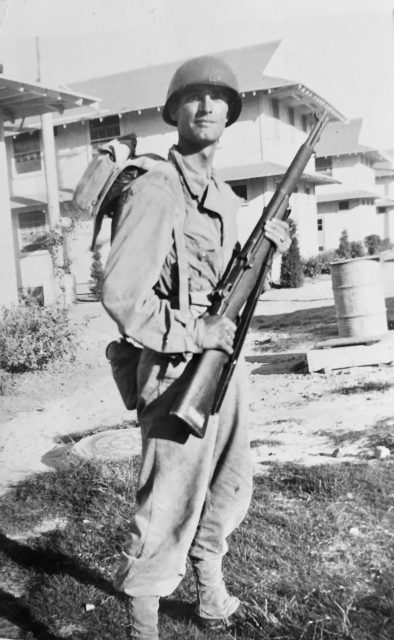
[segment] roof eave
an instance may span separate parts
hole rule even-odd
[[[294,103],[290,106],[303,107],[309,112],[322,111],[326,111],[331,116],[330,120],[347,122],[347,118],[338,110],[326,100],[310,89],[301,83],[295,83],[282,86],[268,88],[261,91],[269,95],[277,95],[283,97],[288,97],[290,101]]]
[[[61,114],[67,109],[96,104],[99,100],[98,98],[70,91],[47,86],[42,84],[37,84],[29,83],[0,75],[0,110],[2,111],[4,121],[13,123],[17,120],[52,112]]]

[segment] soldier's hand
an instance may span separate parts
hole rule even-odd
[[[199,328],[200,340],[199,339],[200,345],[203,349],[219,349],[224,351],[230,355],[233,353],[233,345],[236,328],[236,324],[226,317],[212,316],[207,314],[199,318],[196,322],[201,323]]]
[[[289,249],[291,242],[290,234],[289,230],[289,226],[287,222],[281,220],[275,219],[269,220],[265,223],[264,230],[266,237],[276,244],[277,250],[281,253],[285,253]]]

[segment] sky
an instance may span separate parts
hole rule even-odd
[[[0,58],[6,75],[29,81],[37,81],[37,37],[39,41],[42,80],[51,85],[68,85],[84,79],[187,57],[279,39],[281,43],[266,69],[265,74],[300,81],[329,101],[348,118],[363,117],[364,123],[361,142],[383,148],[394,148],[394,0],[273,0],[0,0]]]

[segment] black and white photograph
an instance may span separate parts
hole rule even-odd
[[[0,640],[394,640],[394,0],[31,0],[0,0]]]

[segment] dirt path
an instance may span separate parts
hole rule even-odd
[[[394,382],[392,365],[344,369],[325,374],[310,374],[297,367],[301,357],[314,343],[337,336],[335,314],[330,279],[323,279],[295,290],[271,290],[265,294],[264,301],[259,304],[246,347],[250,385],[251,442],[257,471],[263,472],[271,462],[288,461],[310,464],[355,460],[372,456],[375,445],[386,445],[394,451]],[[76,363],[55,368],[42,374],[19,376],[18,381],[6,380],[0,400],[1,429],[0,434],[0,492],[32,473],[50,470],[60,463],[66,453],[64,441],[69,438],[133,422],[136,415],[123,409],[103,355],[105,346],[117,333],[98,303],[81,303],[74,306],[72,313],[82,330],[82,338]],[[139,446],[139,429],[127,429],[127,439],[135,451]],[[265,356],[263,363],[252,362],[255,353]],[[389,316],[394,309],[393,298],[388,298]]]

